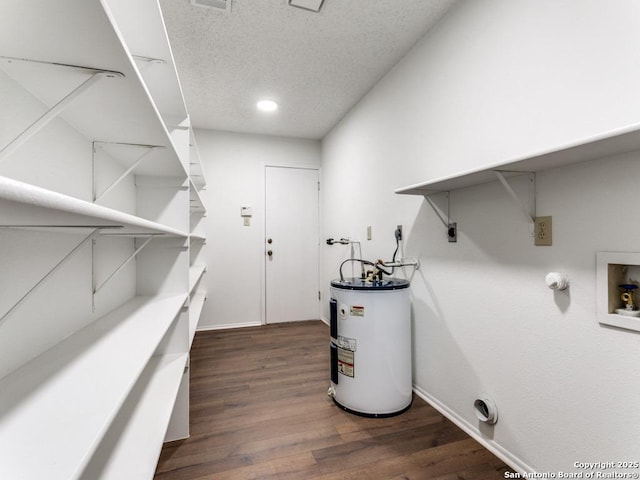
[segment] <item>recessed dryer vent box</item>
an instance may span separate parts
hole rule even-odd
[[[635,331],[640,331],[640,257],[640,253],[620,252],[597,252],[597,313],[599,323]],[[625,307],[631,299],[625,295],[626,301],[621,297],[627,291],[632,293],[633,310],[629,310]],[[629,285],[639,287],[635,289],[631,288],[628,290],[620,285]]]

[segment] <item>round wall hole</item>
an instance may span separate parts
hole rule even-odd
[[[483,422],[489,424],[494,424],[498,421],[498,416],[497,409],[494,402],[489,398],[484,396],[479,398],[474,401],[474,407],[475,413],[478,419]]]

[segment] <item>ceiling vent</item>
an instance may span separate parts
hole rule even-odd
[[[319,12],[322,7],[324,0],[288,0],[289,5],[299,8],[315,12]]]
[[[226,13],[229,13],[231,10],[231,6],[232,0],[191,0],[191,4],[197,6],[209,8]]]

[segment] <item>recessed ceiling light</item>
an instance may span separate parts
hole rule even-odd
[[[278,109],[278,105],[275,101],[269,100],[262,100],[257,102],[256,106],[260,111],[269,112],[273,112],[277,110]]]

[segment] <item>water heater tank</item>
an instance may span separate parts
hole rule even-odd
[[[330,320],[331,342],[331,383],[334,402],[347,411],[360,415],[378,417],[391,416],[401,413],[410,407],[412,399],[411,336],[409,281],[402,279],[390,278],[377,282],[365,282],[357,278],[331,281]]]

